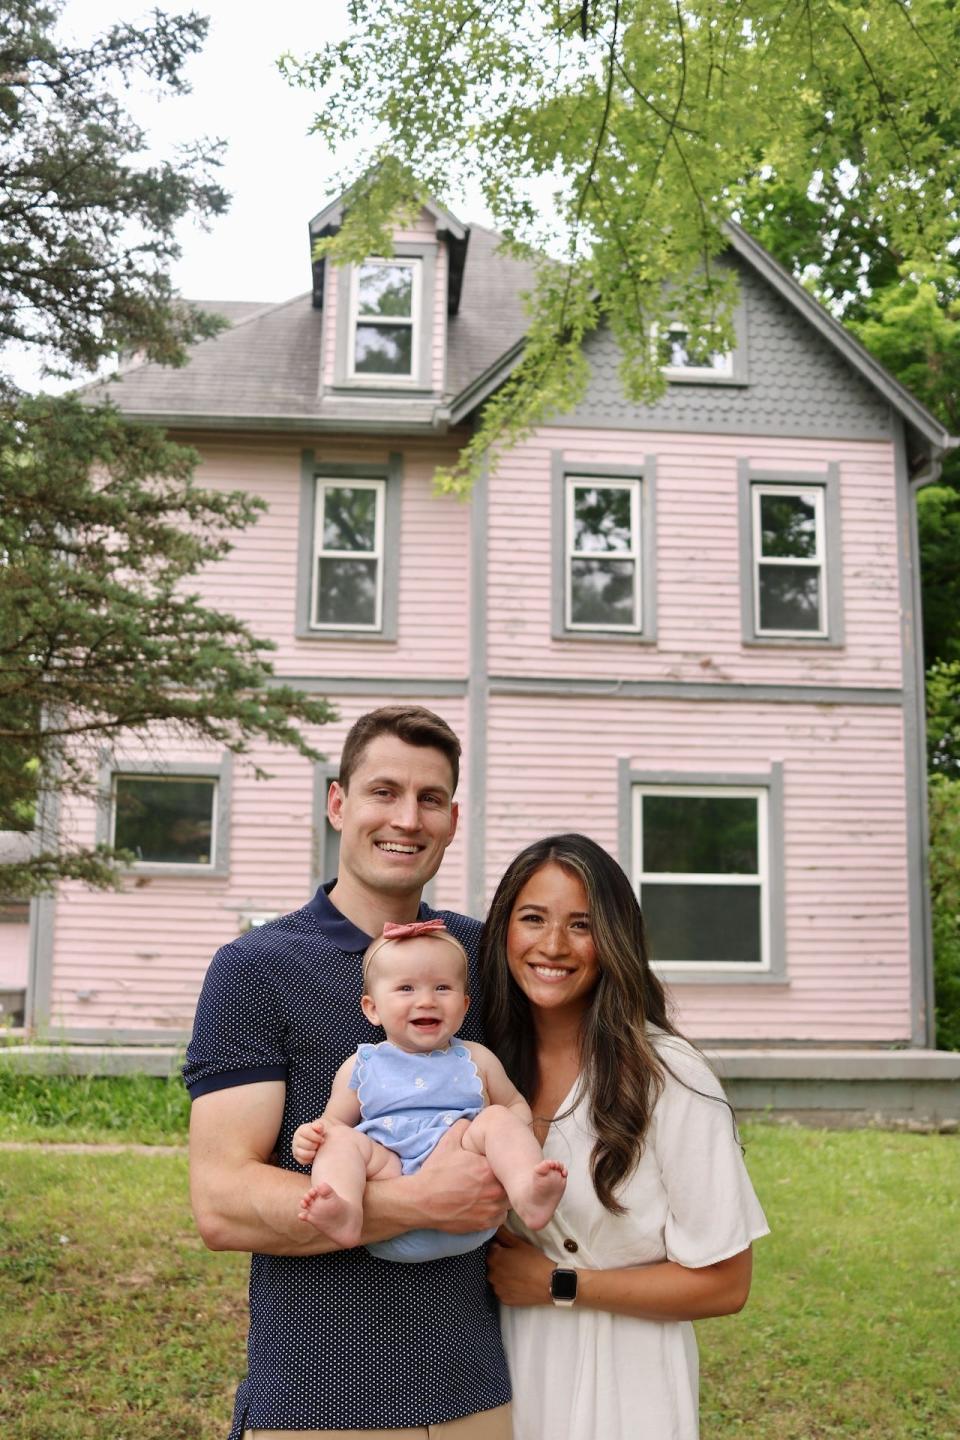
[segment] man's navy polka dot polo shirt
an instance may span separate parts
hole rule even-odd
[[[389,1429],[442,1423],[507,1403],[510,1389],[493,1297],[486,1283],[484,1251],[418,1264],[399,1264],[377,1259],[361,1248],[312,1257],[252,1255],[248,1375],[239,1388],[230,1440],[239,1440],[243,1427],[285,1429]],[[206,975],[183,1073],[193,1099],[209,1091],[264,1080],[285,1079],[286,1099],[277,1152],[282,1167],[307,1174],[292,1158],[290,1146],[295,1127],[323,1112],[335,1072],[360,1043],[384,1038],[364,1018],[360,1008],[362,955],[371,939],[340,914],[322,890],[302,909],[252,931],[219,949]],[[472,976],[480,929],[478,921],[421,905],[421,919],[439,915],[470,955]],[[479,1039],[476,1000],[460,1032],[467,1039]]]

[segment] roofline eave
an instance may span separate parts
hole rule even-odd
[[[430,420],[407,421],[396,419],[355,418],[283,415],[236,415],[120,409],[124,418],[136,424],[156,425],[165,429],[181,431],[198,430],[220,432],[242,431],[247,432],[291,433],[394,434],[422,436],[445,433],[450,423],[448,407],[437,405]]]

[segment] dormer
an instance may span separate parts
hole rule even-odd
[[[377,398],[437,403],[446,391],[447,318],[458,313],[469,232],[449,211],[427,199],[413,224],[394,230],[392,255],[372,255],[359,264],[333,265],[325,259],[313,261],[313,306],[323,311],[320,391],[325,401]],[[343,219],[342,197],[315,216],[309,227],[311,254],[316,240],[336,233]]]

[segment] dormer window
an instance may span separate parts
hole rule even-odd
[[[385,259],[373,258],[354,268],[352,290],[350,376],[357,379],[416,380],[419,337],[421,262],[415,259]]]

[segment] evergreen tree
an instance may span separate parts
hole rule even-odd
[[[221,323],[178,300],[167,273],[178,252],[174,231],[180,217],[217,215],[227,199],[215,180],[219,143],[200,142],[170,162],[143,164],[146,140],[111,88],[140,72],[173,95],[184,91],[183,65],[206,35],[204,19],[155,13],[150,26],[117,25],[86,47],[69,46],[55,34],[60,7],[13,0],[0,17],[0,562],[0,830],[31,828],[45,798],[95,794],[100,749],[135,731],[171,732],[241,752],[262,738],[315,757],[297,723],[322,724],[332,715],[327,703],[274,684],[264,642],[236,619],[203,605],[189,585],[200,568],[228,552],[231,533],[254,523],[263,504],[246,495],[201,489],[192,480],[197,454],[168,440],[156,429],[128,423],[113,409],[66,396],[22,394],[12,380],[9,363],[16,349],[36,352],[50,375],[88,373],[118,352],[136,352],[161,363],[182,364],[191,341],[216,332]],[[117,883],[117,854],[43,832],[42,851],[23,863],[0,865],[0,895],[36,894],[68,875],[98,886]]]

